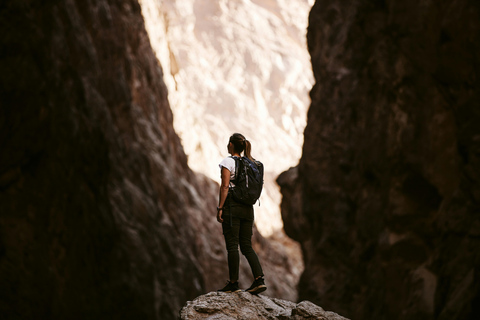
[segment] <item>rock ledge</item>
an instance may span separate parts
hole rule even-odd
[[[308,301],[303,301],[297,304],[293,302],[269,297],[262,295],[255,296],[245,292],[235,293],[230,293],[210,292],[195,299],[187,302],[180,312],[180,319],[184,320],[207,319],[229,319],[233,320],[242,319],[248,319],[252,320],[259,319],[279,319],[286,320],[291,319],[295,320],[308,319],[337,320],[349,320],[333,312],[325,311],[320,307]]]

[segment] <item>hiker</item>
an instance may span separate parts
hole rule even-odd
[[[251,244],[252,230],[254,222],[254,215],[253,204],[247,204],[234,200],[232,195],[232,191],[235,186],[236,174],[236,168],[241,160],[241,153],[244,152],[244,157],[254,161],[251,155],[251,144],[242,134],[234,133],[229,139],[227,147],[228,152],[231,156],[224,158],[219,165],[221,172],[221,183],[219,197],[219,205],[217,208],[217,221],[221,223],[225,240],[228,256],[229,280],[224,288],[217,291],[229,293],[241,291],[238,281],[239,275],[239,264],[240,260],[238,246],[250,265],[254,279],[252,284],[246,291],[255,294],[265,291],[267,288],[264,281],[262,268],[257,255]],[[263,185],[263,165],[261,171]]]

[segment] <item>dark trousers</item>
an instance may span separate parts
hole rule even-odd
[[[239,254],[238,247],[240,244],[240,249],[242,253],[246,258],[251,268],[254,278],[264,275],[257,255],[252,247],[251,242],[253,223],[254,223],[253,219],[247,219],[235,217],[236,216],[231,217],[226,215],[222,224],[222,227],[228,255],[228,262],[230,281],[236,282],[239,277]]]

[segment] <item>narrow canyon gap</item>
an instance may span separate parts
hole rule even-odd
[[[191,168],[219,182],[218,164],[226,155],[226,143],[233,132],[241,132],[252,142],[253,156],[265,164],[265,187],[261,199],[261,206],[255,206],[257,228],[266,237],[283,234],[280,210],[281,195],[275,180],[280,173],[297,164],[300,158],[307,111],[310,101],[308,94],[313,84],[310,58],[306,47],[306,32],[312,0],[255,0],[251,1],[195,0],[140,0],[142,11],[153,48],[165,71],[164,77],[169,93],[169,99],[174,117],[174,127],[181,139]]]

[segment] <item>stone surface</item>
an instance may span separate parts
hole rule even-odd
[[[253,320],[270,319],[297,320],[308,319],[331,320],[347,320],[347,319],[335,313],[323,310],[322,308],[308,301],[303,301],[297,304],[293,302],[269,297],[262,295],[252,295],[246,292],[232,293],[211,292],[198,297],[195,300],[187,302],[180,312],[180,319],[184,320],[207,319],[229,319],[234,320],[244,319]]]
[[[283,195],[282,211],[287,234],[301,242],[306,267],[299,285],[299,298],[308,300],[355,319],[480,319],[480,239],[478,230],[480,225],[480,163],[478,154],[480,138],[480,55],[480,19],[478,2],[465,0],[447,1],[358,1],[320,0],[314,4],[309,18],[308,41],[316,83],[311,92],[312,103],[309,110],[302,158],[298,166],[279,177]]]
[[[4,1],[0,6],[0,92],[0,314],[3,319],[175,319],[185,301],[222,286],[228,273],[221,227],[214,218],[219,186],[208,178],[189,169],[186,156],[174,128],[161,68],[151,47],[139,4],[135,1],[103,0],[48,0],[44,1]],[[281,296],[295,295],[295,268],[284,253],[256,232],[254,245],[264,263],[271,291]],[[243,260],[241,280],[247,284],[252,275]]]

